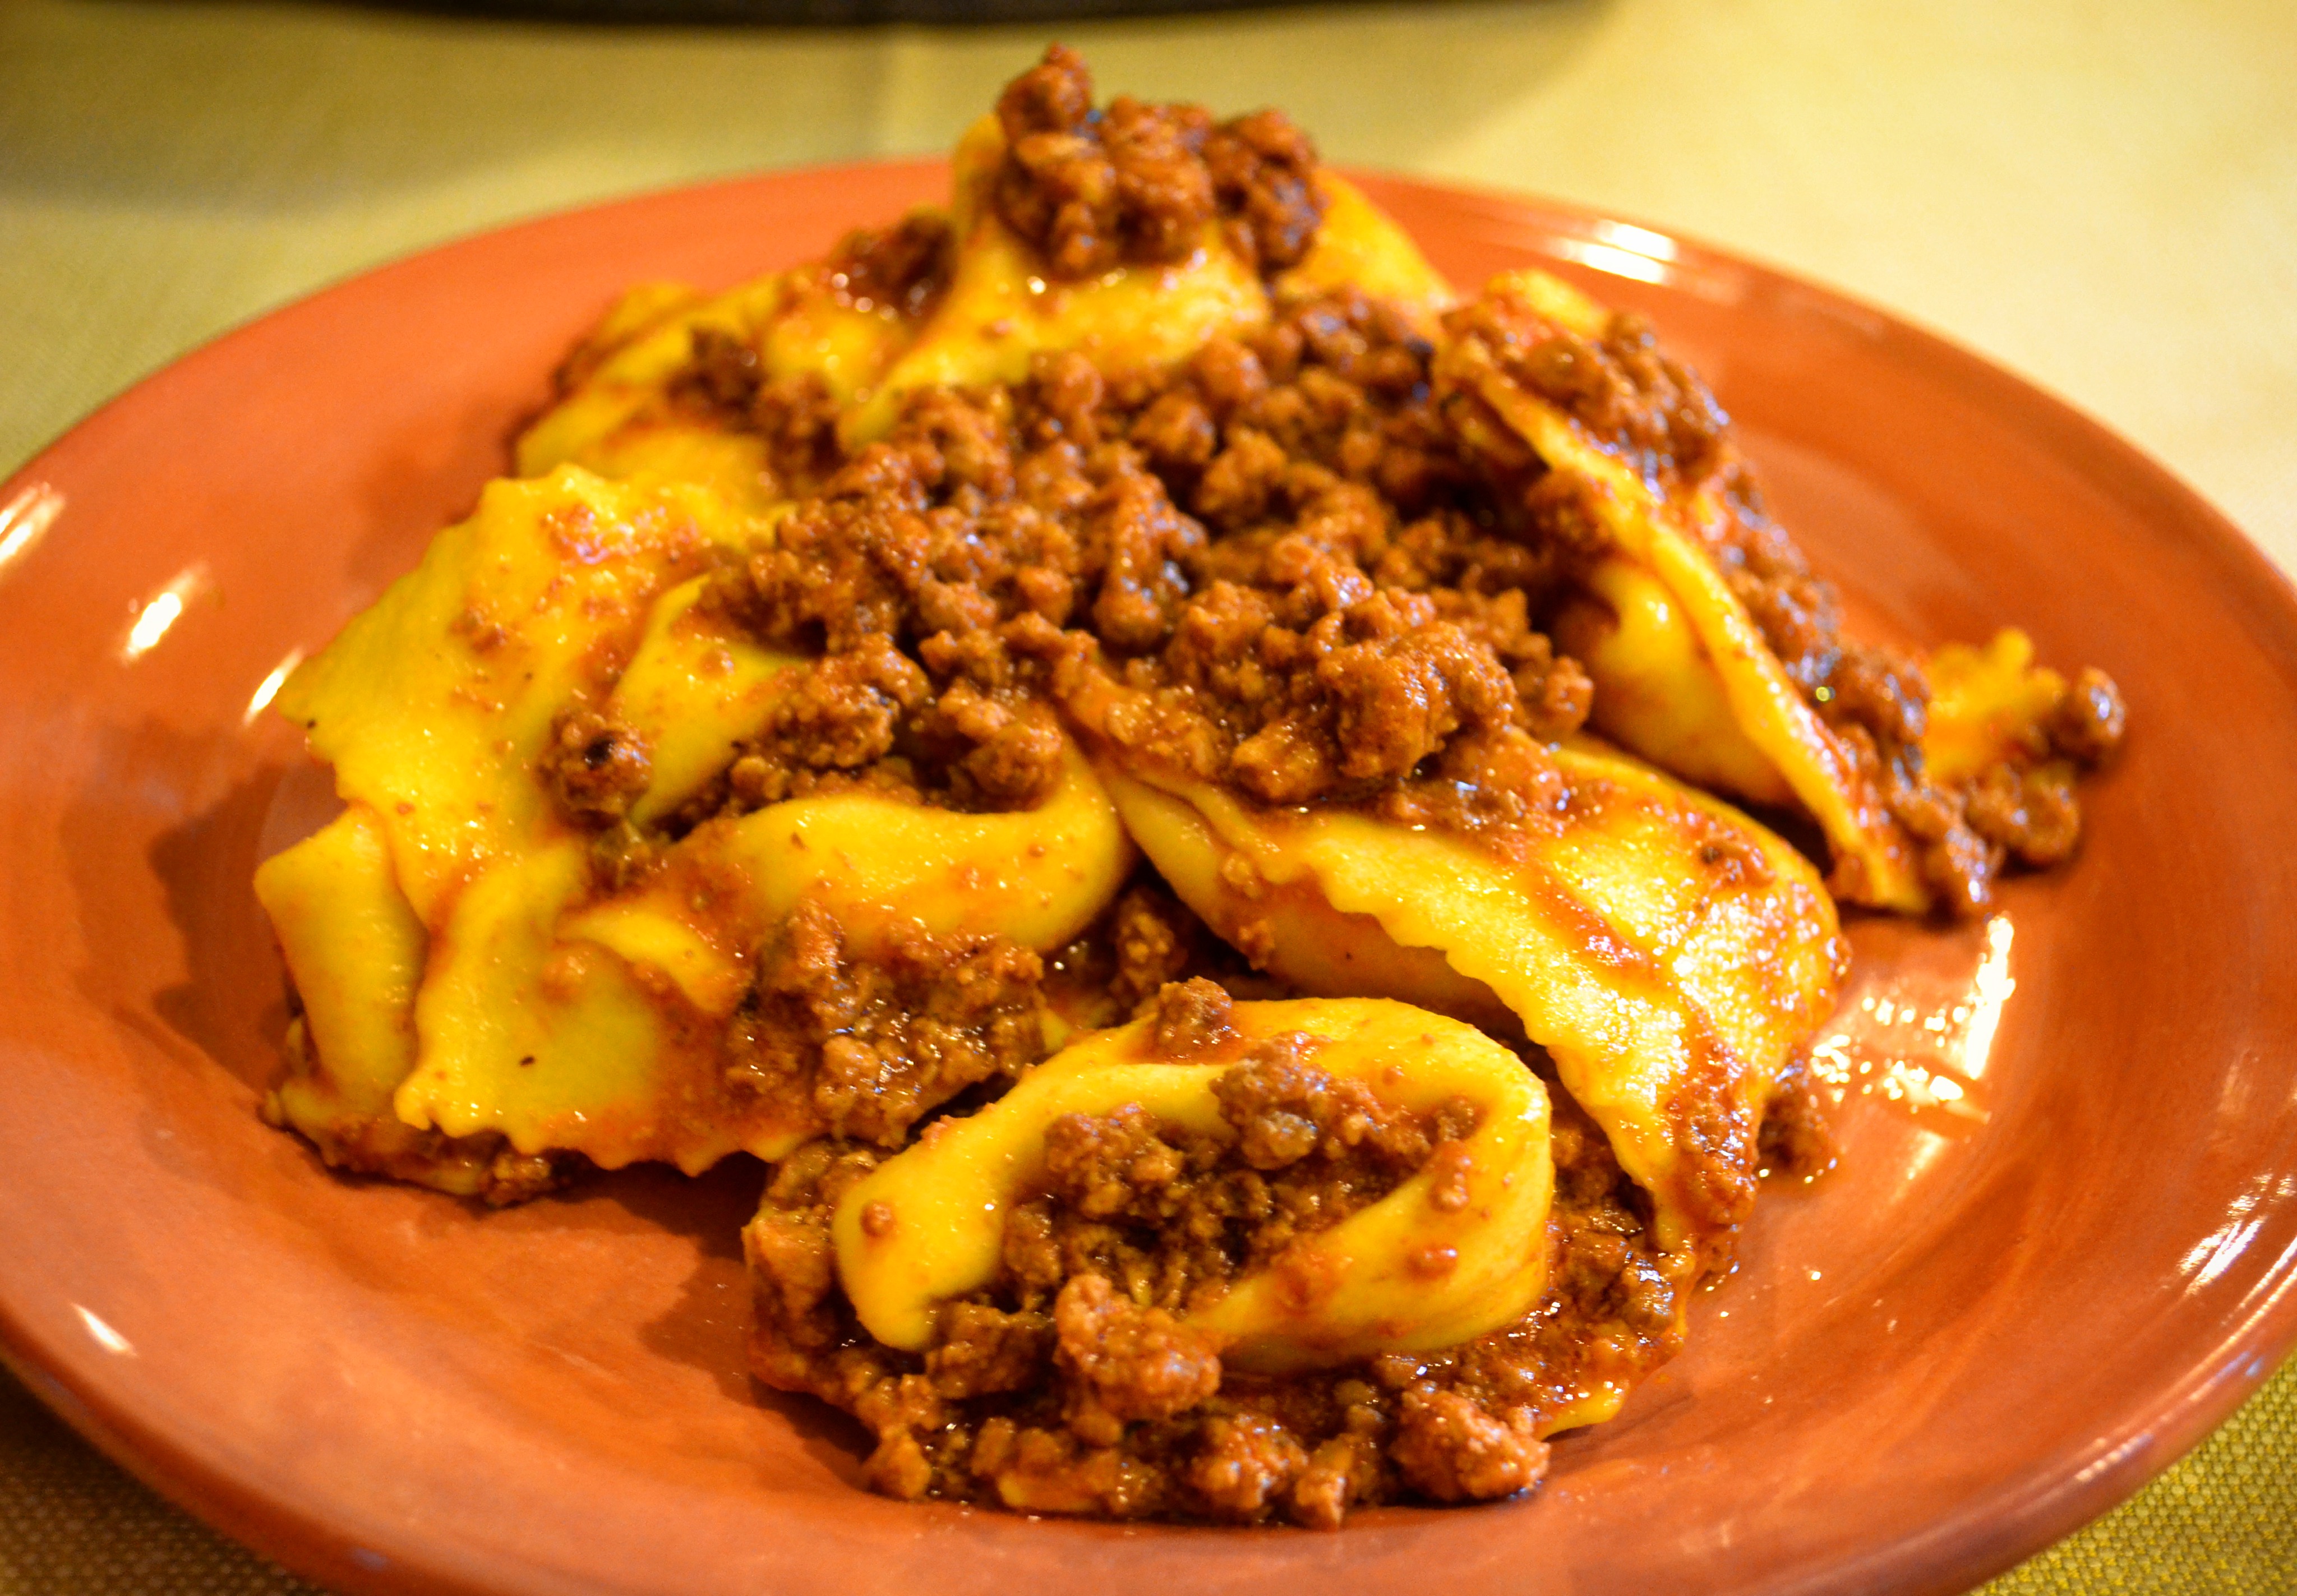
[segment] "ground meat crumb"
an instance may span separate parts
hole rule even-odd
[[[1218,1390],[1221,1376],[1218,1339],[1182,1324],[1161,1308],[1137,1308],[1096,1273],[1074,1277],[1060,1291],[1053,1312],[1059,1366],[1074,1378],[1067,1414],[1070,1427],[1089,1444],[1114,1444],[1127,1420],[1166,1419],[1194,1407]]]
[[[1062,1116],[1049,1124],[1044,1139],[1044,1179],[1051,1194],[1086,1219],[1105,1219],[1121,1212],[1139,1196],[1172,1183],[1185,1167],[1180,1151],[1157,1135],[1155,1122],[1141,1107],[1131,1104],[1103,1118],[1076,1113]]]
[[[1789,1060],[1775,1080],[1759,1132],[1759,1148],[1764,1171],[1802,1180],[1810,1180],[1835,1166],[1840,1148],[1818,1098],[1817,1082],[1809,1067],[1807,1054],[1798,1053]]]
[[[2117,685],[2103,671],[2092,667],[2083,669],[2070,686],[2047,728],[2052,744],[2062,755],[2091,766],[2104,761],[2120,746],[2126,727],[2126,710]]]
[[[834,291],[858,309],[886,308],[914,319],[926,316],[946,287],[955,258],[955,238],[948,218],[934,211],[918,211],[889,228],[856,230],[843,240],[827,262],[827,279]]]
[[[876,1167],[876,1151],[824,1139],[806,1143],[775,1167],[758,1217],[744,1231],[744,1245],[754,1288],[757,1325],[753,1357],[762,1377],[784,1389],[812,1389],[818,1383],[812,1360],[839,1342],[848,1313],[836,1292],[835,1255],[827,1223],[839,1196]]]
[[[1319,678],[1334,699],[1341,775],[1347,779],[1385,781],[1404,776],[1461,728],[1491,729],[1512,717],[1515,701],[1513,683],[1487,647],[1480,647],[1458,626],[1439,622],[1403,636],[1372,638],[1336,650],[1319,665]]]
[[[926,1370],[939,1394],[951,1400],[1027,1389],[1038,1382],[1054,1346],[1052,1320],[1045,1314],[1033,1312],[1005,1312],[983,1304],[959,1302],[945,1308],[938,1341],[925,1357]]]
[[[1218,125],[1200,105],[1148,105],[1123,95],[1096,112],[1090,71],[1075,51],[1054,44],[1041,62],[1007,86],[996,111],[1008,147],[993,188],[998,212],[1014,231],[1042,251],[1051,276],[1075,281],[1129,261],[1168,263],[1184,259],[1197,248],[1205,225],[1216,218],[1238,251],[1268,274],[1295,264],[1306,253],[1325,205],[1313,181],[1317,158],[1311,141],[1278,111],[1262,111]]]
[[[734,1085],[782,1098],[835,1134],[897,1148],[918,1117],[967,1087],[1015,1075],[1046,1054],[1041,994],[1042,964],[1038,955],[1001,937],[934,937],[913,926],[893,933],[885,947],[860,958],[850,953],[836,917],[814,899],[803,901],[760,958],[753,987],[729,1025],[728,1078]]]
[[[1264,1518],[1309,1465],[1308,1453],[1280,1423],[1261,1414],[1243,1413],[1213,1418],[1205,1423],[1201,1448],[1188,1468],[1188,1484],[1214,1517],[1249,1523]]]
[[[1964,799],[1964,819],[1972,832],[2030,867],[2046,868],[2070,857],[2079,837],[2080,818],[2071,771],[2062,766],[2047,765],[2021,769],[2005,763],[1989,768],[1969,788]]]
[[[1379,1448],[1371,1436],[1359,1433],[1342,1433],[1320,1444],[1290,1491],[1289,1517],[1304,1526],[1321,1529],[1338,1529],[1351,1506],[1372,1496],[1379,1490],[1383,1473]],[[1366,1407],[1346,1411],[1364,1415],[1376,1426],[1379,1421]]]
[[[1115,950],[1116,967],[1110,991],[1119,1012],[1130,1012],[1179,977],[1195,955],[1198,928],[1167,893],[1133,887],[1120,898],[1112,913],[1109,936]]]
[[[2004,864],[2006,851],[1988,843],[1958,819],[1921,850],[1921,868],[1925,884],[1935,893],[1941,907],[1951,918],[1972,919],[1986,912],[1993,904],[1993,882]]]
[[[1317,1153],[1332,1159],[1355,1150],[1396,1172],[1414,1170],[1429,1158],[1434,1141],[1418,1118],[1388,1110],[1362,1081],[1335,1077],[1312,1062],[1320,1039],[1297,1033],[1264,1041],[1215,1082],[1213,1089],[1223,1118],[1238,1133],[1238,1155],[1250,1168],[1264,1171],[1280,1170]],[[1473,1127],[1474,1111],[1468,1109],[1463,1123],[1446,1130],[1463,1136]]]
[[[1712,1230],[1726,1230],[1744,1222],[1756,1201],[1759,1127],[1737,1095],[1742,1065],[1729,1058],[1723,1043],[1710,1037],[1696,1056],[1693,1067],[1665,1107],[1677,1160],[1672,1184],[1685,1210]]]
[[[1466,1208],[1471,1197],[1470,1157],[1462,1142],[1448,1140],[1437,1147],[1428,1163],[1431,1177],[1428,1201],[1438,1212],[1455,1213]]]
[[[836,430],[839,407],[819,375],[808,372],[769,379],[757,350],[745,338],[728,329],[704,325],[693,330],[687,364],[669,385],[672,406],[756,434],[764,443],[767,460],[779,485],[792,491],[815,490],[836,470],[840,453]]]
[[[893,752],[900,730],[927,701],[929,685],[923,670],[881,637],[860,638],[852,649],[816,660],[794,673],[795,679],[780,696],[767,728],[743,745],[729,775],[737,811],[807,794],[826,772],[859,773],[877,765]]]
[[[651,761],[646,742],[634,729],[579,707],[556,715],[536,767],[536,775],[563,819],[586,829],[609,826],[621,819],[651,780]]]
[[[1391,1454],[1407,1483],[1433,1500],[1450,1502],[1507,1496],[1534,1485],[1546,1473],[1549,1448],[1533,1434],[1533,1414],[1523,1409],[1498,1418],[1456,1392],[1412,1390],[1404,1394],[1397,1436]]]
[[[1730,419],[1697,374],[1659,349],[1649,323],[1628,312],[1613,312],[1596,335],[1563,327],[1508,294],[1482,296],[1450,314],[1446,327],[1456,340],[1481,344],[1501,373],[1568,414],[1599,444],[1632,463],[1643,476],[1655,480],[1696,483],[1717,464],[1717,449],[1727,433]]]
[[[1155,1056],[1162,1059],[1182,1059],[1219,1049],[1235,1036],[1230,1025],[1232,1000],[1226,990],[1209,979],[1201,977],[1165,985],[1157,995],[1151,1039]]]

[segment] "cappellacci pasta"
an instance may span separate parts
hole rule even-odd
[[[1725,412],[1640,322],[1529,271],[1462,295],[1280,115],[1094,100],[1083,62],[1055,46],[959,144],[950,203],[850,237],[829,259],[712,295],[662,284],[634,289],[569,359],[506,478],[277,695],[335,775],[342,814],[257,872],[295,994],[285,1072],[265,1108],[333,1164],[503,1204],[643,1159],[696,1172],[744,1152],[768,1170],[745,1247],[756,1286],[755,1373],[852,1411],[874,1433],[873,1487],[1038,1512],[1332,1525],[1368,1503],[1488,1500],[1536,1485],[1554,1433],[1601,1420],[1681,1345],[1690,1289],[1728,1264],[1766,1167],[1811,1172],[1830,1159],[1803,1065],[1847,968],[1837,905],[1919,915],[1981,911],[2002,869],[2059,863],[2078,839],[2077,773],[2113,752],[2124,715],[2109,679],[2043,669],[2020,633],[1918,659],[1843,636],[1832,592],[1768,514]],[[1742,807],[1796,822],[1814,859]]]

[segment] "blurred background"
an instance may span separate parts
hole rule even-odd
[[[2006,365],[2119,430],[2207,495],[2289,569],[2297,562],[2297,8],[2285,1],[1937,0],[1920,7],[1826,0],[1577,0],[1265,8],[922,0],[507,0],[483,10],[121,0],[0,0],[0,475],[116,391],[220,331],[366,267],[507,221],[619,195],[778,166],[936,152],[1055,36],[1084,50],[1105,92],[1288,109],[1335,162],[1557,197],[1718,243],[1889,308]],[[1988,1587],[1995,1593],[2297,1591],[2297,1376],[2285,1372],[2214,1438],[2124,1509]],[[305,1588],[174,1512],[88,1450],[0,1373],[0,1594],[290,1592]]]
[[[1026,21],[956,28],[607,23],[607,15],[948,16],[977,8],[946,0],[507,0],[493,12],[135,0],[8,0],[0,6],[0,469],[11,468],[93,405],[213,333],[352,271],[502,221],[631,192],[773,166],[938,151],[1055,29],[1086,51],[1104,86],[1236,110],[1268,103],[1288,107],[1335,160],[1551,195],[1671,226],[1851,291],[1971,344],[2092,412],[2170,464],[2287,563],[2297,560],[2297,9],[2284,1],[1937,0],[1919,8],[1818,0],[1543,0],[1527,4],[1365,4],[1111,17],[1121,0],[994,0]]]

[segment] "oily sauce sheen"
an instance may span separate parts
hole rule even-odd
[[[560,369],[558,403],[522,444],[523,471],[377,607],[403,629],[427,603],[451,669],[435,682],[353,626],[282,692],[343,782],[350,815],[258,876],[300,995],[287,1074],[265,1110],[338,1164],[506,1203],[640,1157],[699,1167],[744,1149],[770,1169],[745,1246],[756,1287],[755,1375],[849,1411],[871,1433],[871,1488],[1040,1512],[1332,1526],[1366,1505],[1503,1498],[1544,1477],[1552,1434],[1599,1420],[1682,1345],[1689,1292],[1728,1267],[1764,1171],[1813,1175],[1835,1156],[1804,1057],[1847,967],[1835,901],[1975,915],[2005,870],[2063,862],[2080,835],[2076,781],[2122,740],[2124,708],[2102,673],[2056,677],[2017,635],[1931,660],[1845,637],[1836,595],[1769,514],[1722,407],[1643,323],[1527,273],[1461,300],[1282,114],[1096,99],[1083,60],[1054,45],[960,148],[958,203],[850,236],[825,260],[714,300],[642,288]],[[465,719],[502,764],[418,777],[362,749],[423,712]],[[978,1259],[921,1306],[860,1277],[869,1258],[936,1258],[934,1213],[964,1213]],[[355,900],[397,963],[364,982],[334,927]],[[958,1128],[1009,1136],[999,1186],[967,1189]],[[1166,358],[1141,358],[1140,304],[1214,329]],[[1083,1059],[1122,1057],[1162,1092],[1096,1098]],[[1764,703],[1718,674],[1729,637],[1782,689]],[[1533,1218],[1505,1237],[1476,1229],[1506,1194]],[[528,1026],[508,1060],[485,1051],[500,1014]],[[1084,1105],[1020,1123],[1042,1085]],[[1814,863],[1732,801],[1834,855]],[[1469,1329],[1430,1345],[1415,1304]],[[531,601],[497,591],[539,559]],[[1249,1335],[1219,1312],[1256,1292]],[[927,350],[940,377],[896,382]]]

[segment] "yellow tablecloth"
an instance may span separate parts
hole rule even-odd
[[[1272,102],[1289,108],[1336,160],[1545,193],[1667,225],[1836,284],[1948,333],[2088,409],[2182,473],[2279,559],[2297,560],[2297,8],[2285,0],[2026,0],[1864,5],[1843,0],[1550,0],[1544,4],[1371,5],[1063,26],[1110,86],[1233,108]],[[0,470],[11,468],[94,405],[211,334],[359,267],[500,222],[613,195],[776,165],[937,150],[1041,44],[1045,29],[803,31],[559,28],[290,5],[5,0],[0,13]],[[1997,1593],[2297,1590],[2297,1371],[2285,1371],[2220,1434],[2125,1508],[1988,1587]],[[0,1594],[286,1592],[303,1588],[167,1508],[79,1444],[0,1375]]]

